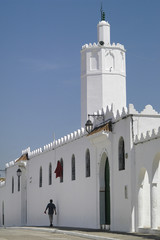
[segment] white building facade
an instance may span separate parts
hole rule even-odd
[[[48,225],[49,220],[44,211],[49,199],[53,199],[57,209],[57,214],[54,218],[54,226],[61,226],[91,228],[98,229],[103,227],[115,231],[133,232],[138,231],[157,231],[160,227],[160,195],[160,115],[148,104],[140,114],[131,103],[126,108],[126,73],[125,50],[122,44],[110,44],[110,24],[103,19],[97,26],[98,34],[98,43],[87,44],[82,47],[81,56],[81,129],[34,151],[30,151],[30,148],[22,151],[22,156],[16,160],[6,164],[6,179],[0,181],[0,226],[41,226]],[[62,176],[56,178],[54,171],[59,160],[62,168]],[[85,124],[89,116],[93,123],[92,131],[88,133],[85,129]],[[17,177],[17,170],[21,169],[21,176]]]

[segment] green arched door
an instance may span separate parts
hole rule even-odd
[[[106,159],[105,170],[105,221],[106,225],[110,225],[110,174],[109,165],[108,158]]]
[[[106,154],[107,153],[103,153],[101,160],[100,169],[100,225],[110,225],[110,171],[108,158]]]

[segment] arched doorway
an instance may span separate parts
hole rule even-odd
[[[141,228],[149,228],[150,226],[150,187],[148,173],[146,169],[144,168],[143,167],[140,171],[139,177],[139,181],[138,186],[139,184],[138,201],[138,227]]]
[[[110,225],[110,173],[108,157],[107,157],[106,153],[103,153],[101,160],[100,167],[100,225]]]
[[[160,218],[158,213],[160,212],[160,198],[159,194],[160,190],[160,154],[157,154],[153,162],[152,167],[152,176],[151,193],[151,225],[152,229],[158,229],[160,226]]]

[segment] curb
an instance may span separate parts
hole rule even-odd
[[[114,238],[106,237],[95,235],[88,234],[84,233],[82,233],[71,231],[56,230],[54,231],[58,233],[63,233],[67,235],[73,236],[77,236],[79,237],[91,239],[96,240],[100,240],[98,239],[105,240],[119,240],[121,239]]]
[[[69,236],[74,236],[84,238],[96,240],[121,240],[117,238],[106,237],[97,235],[95,235],[84,233],[66,230],[51,229],[32,227],[12,227],[10,228],[19,229],[31,230],[36,231],[49,232],[58,233],[65,234]]]

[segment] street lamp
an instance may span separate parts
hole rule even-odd
[[[105,127],[106,132],[107,131],[111,131],[112,133],[112,121],[113,120],[109,119],[105,121],[104,116],[104,114],[92,114],[94,115],[88,114],[88,117],[92,116],[93,118],[97,117],[97,120],[100,116],[103,120],[102,123],[96,127],[96,129],[102,127],[106,126]],[[91,120],[89,119],[88,119],[85,125],[85,129],[89,134],[94,130],[93,128],[93,124]]]
[[[22,172],[20,168],[17,170],[18,182],[18,191],[20,191],[20,178],[22,174]]]
[[[20,168],[17,170],[17,175],[19,178],[22,174],[22,172]]]
[[[87,121],[85,125],[85,129],[89,134],[93,129],[93,124],[91,120],[90,119],[88,120]]]
[[[92,133],[91,132],[93,129],[93,124],[91,120],[89,119],[88,119],[85,125],[85,129],[88,133]],[[88,114],[88,117],[92,116],[93,117],[103,117],[103,122],[104,120],[104,115],[102,114]]]

